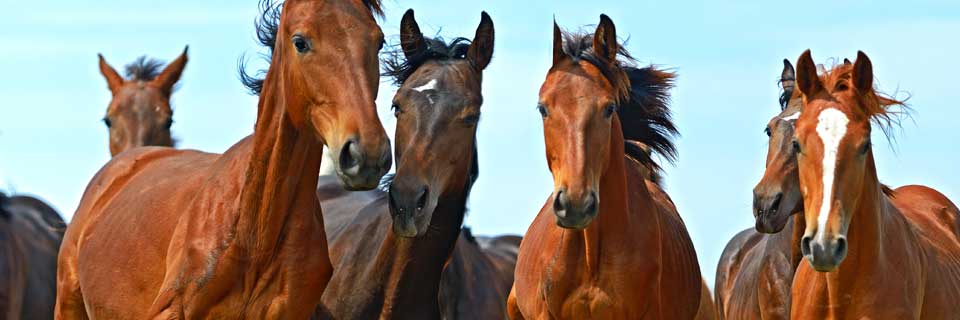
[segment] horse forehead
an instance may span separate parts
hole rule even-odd
[[[572,103],[579,103],[586,99],[590,99],[610,93],[610,85],[604,85],[605,79],[600,79],[582,70],[578,71],[555,71],[545,84],[544,93],[548,98],[567,100]]]
[[[825,108],[818,113],[817,120],[816,131],[826,149],[835,149],[846,134],[848,125],[850,122],[850,117],[845,113],[839,109],[835,108]]]

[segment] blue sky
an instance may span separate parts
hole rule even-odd
[[[550,64],[551,19],[570,29],[597,22],[600,12],[610,15],[631,53],[641,61],[675,69],[679,76],[673,95],[673,111],[682,136],[677,140],[681,157],[675,166],[667,166],[666,184],[694,240],[704,274],[711,283],[720,251],[733,234],[752,225],[751,190],[763,171],[767,140],[761,129],[777,111],[777,81],[783,57],[793,60],[809,47],[818,63],[833,58],[854,57],[859,49],[871,56],[881,90],[910,94],[914,120],[905,122],[894,146],[875,148],[881,181],[891,185],[924,184],[938,189],[956,201],[960,198],[960,175],[955,164],[960,157],[960,110],[957,83],[960,22],[960,3],[953,1],[736,1],[473,1],[385,1],[387,13],[381,25],[388,38],[395,40],[402,11],[413,7],[424,33],[472,37],[482,9],[491,14],[497,30],[495,56],[485,74],[483,115],[479,130],[481,177],[475,186],[466,223],[478,234],[523,233],[553,189],[546,165],[540,118],[535,109],[538,89]],[[5,5],[7,16],[0,23],[0,99],[0,189],[40,196],[70,218],[90,177],[109,159],[106,128],[100,121],[111,97],[97,68],[98,51],[118,69],[143,53],[169,62],[189,43],[190,60],[173,101],[175,110],[173,130],[182,147],[219,153],[252,131],[257,99],[246,94],[236,77],[236,62],[243,54],[256,55],[252,21],[257,15],[256,1],[152,1],[95,1],[18,1]],[[384,80],[378,101],[381,118],[392,135],[394,122],[388,108],[395,89]]]

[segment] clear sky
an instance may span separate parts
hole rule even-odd
[[[721,249],[734,233],[752,226],[751,191],[763,171],[767,140],[761,129],[777,111],[778,80],[783,57],[793,60],[809,47],[818,63],[831,58],[855,57],[858,49],[870,55],[881,90],[910,95],[915,114],[897,134],[897,144],[875,148],[881,181],[892,185],[927,184],[960,202],[960,129],[960,91],[957,86],[960,21],[960,1],[683,1],[539,0],[417,1],[385,0],[387,14],[381,25],[388,39],[396,40],[400,17],[406,8],[414,8],[424,33],[472,37],[483,9],[492,16],[497,32],[494,60],[485,73],[483,117],[478,131],[481,176],[473,191],[467,223],[478,234],[523,233],[552,190],[552,181],[546,165],[540,117],[535,108],[538,90],[551,61],[551,19],[570,29],[597,23],[600,12],[610,15],[632,54],[642,62],[672,68],[679,74],[672,105],[680,132],[678,164],[667,167],[666,184],[694,240],[705,276],[711,284]],[[0,189],[37,195],[55,206],[65,217],[70,218],[90,177],[109,159],[106,128],[101,121],[111,97],[96,65],[98,51],[118,70],[143,53],[169,62],[190,44],[190,60],[174,98],[174,133],[182,147],[219,153],[252,131],[257,99],[248,95],[237,79],[236,64],[241,55],[257,56],[252,23],[257,14],[256,0],[13,1],[4,5],[6,16],[0,22],[0,164]],[[378,101],[381,118],[392,135],[394,121],[388,109],[395,88],[384,81]]]

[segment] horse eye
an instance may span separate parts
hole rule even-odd
[[[768,127],[764,129],[764,131],[768,137],[771,137],[771,129]]]
[[[171,118],[167,119],[164,125],[165,125],[165,128],[169,130],[172,126],[174,122],[175,121]]]
[[[613,104],[611,104],[606,107],[604,111],[604,116],[608,118],[612,117],[612,115],[616,112],[617,108],[617,105]]]
[[[102,120],[107,127],[110,128],[112,126],[112,122],[111,121],[108,117],[104,117]]]
[[[479,122],[480,118],[480,114],[474,114],[464,118],[463,121],[466,125],[471,125],[469,126],[475,125]]]
[[[302,36],[296,34],[293,38],[293,43],[296,49],[299,53],[303,54],[309,51],[310,49],[310,42]]]
[[[801,147],[798,141],[795,140],[792,142],[794,151],[798,153],[801,153]]]
[[[869,152],[872,147],[872,142],[868,141],[861,147],[860,154],[861,155],[865,155]]]
[[[537,109],[543,118],[546,118],[548,115],[548,111],[545,105],[541,104],[538,104]]]

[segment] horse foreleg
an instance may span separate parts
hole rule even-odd
[[[511,290],[507,302],[507,315],[510,320],[520,320],[525,319],[520,311],[520,310],[516,300],[515,290],[516,290],[515,286],[511,288]]]
[[[74,320],[89,319],[85,307],[79,281],[76,260],[77,255],[76,245],[71,241],[67,240],[63,242],[60,253],[58,257],[57,286],[56,302],[54,312],[55,319],[70,320]]]

